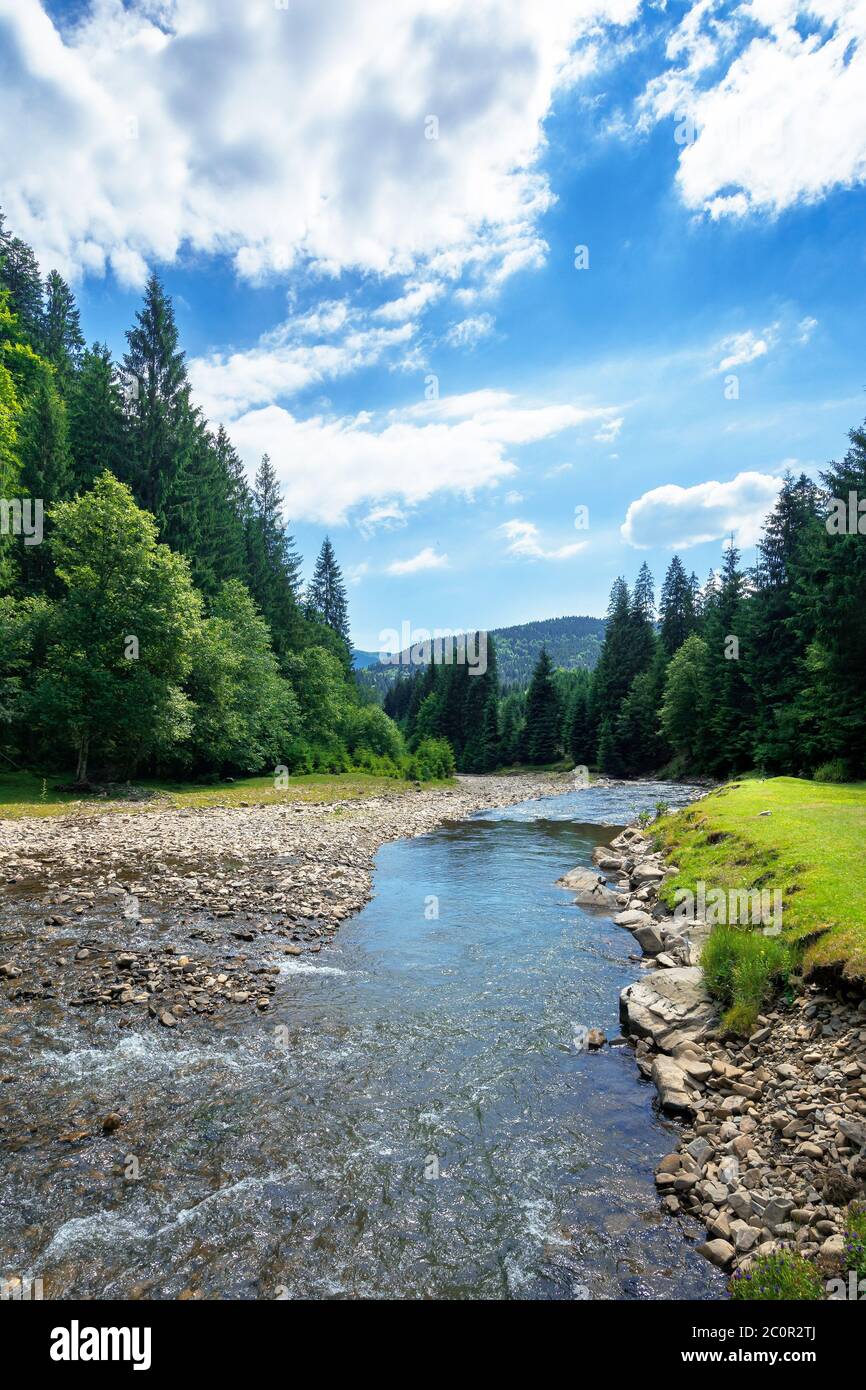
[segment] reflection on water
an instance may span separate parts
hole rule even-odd
[[[642,807],[683,796],[682,789],[649,786],[596,789],[489,813],[417,840],[386,845],[378,854],[375,898],[315,962],[284,958],[272,1012],[265,1018],[240,1017],[219,1033],[209,1024],[170,1034],[151,1025],[123,1033],[112,1018],[52,1019],[38,1012],[0,1035],[0,1071],[16,1075],[5,1088],[1,1268],[7,1273],[42,1275],[47,1297],[175,1297],[188,1289],[212,1297],[573,1298],[716,1297],[722,1281],[688,1245],[681,1226],[657,1213],[653,1165],[672,1145],[626,1047],[587,1056],[573,1047],[575,1026],[597,1026],[616,1036],[618,991],[635,976],[632,938],[606,919],[577,909],[554,882]],[[57,1139],[83,1117],[111,1110],[128,1117],[119,1133],[68,1146]]]

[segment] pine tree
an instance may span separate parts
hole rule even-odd
[[[811,568],[807,561],[806,546],[820,525],[817,516],[818,488],[804,474],[798,479],[787,473],[774,510],[768,518],[759,544],[753,573],[754,593],[746,608],[746,643],[744,672],[751,691],[755,709],[755,739],[754,758],[759,767],[770,773],[795,772],[804,767],[803,732],[797,706],[797,694],[807,684],[806,665],[807,650],[814,637],[814,623],[809,615],[805,628],[797,619],[795,590],[801,571],[807,578]]]
[[[591,740],[591,730],[588,707],[589,692],[587,684],[583,683],[575,691],[571,707],[568,731],[568,747],[570,755],[575,765],[588,767],[594,756]]]
[[[300,559],[293,547],[293,539],[288,533],[282,514],[282,503],[278,481],[269,457],[265,453],[255,479],[251,512],[247,528],[247,543],[249,586],[255,601],[270,627],[276,652],[282,658],[303,644],[303,621],[298,598]]]
[[[662,587],[660,603],[660,638],[668,658],[672,657],[696,625],[694,586],[698,583],[695,576],[688,578],[680,558],[675,554],[668,568]]]
[[[108,346],[94,343],[93,347],[83,353],[79,369],[75,374],[68,393],[68,418],[70,450],[76,486],[81,489],[88,489],[106,468],[119,479],[127,472],[129,443],[123,398]]]
[[[52,270],[45,281],[45,304],[43,324],[43,353],[55,368],[60,389],[66,395],[74,373],[80,365],[84,342],[80,324],[80,314],[72,291],[57,271]]]
[[[866,499],[866,425],[850,432],[850,447],[841,462],[834,462],[820,475],[825,490],[819,523],[809,528],[795,563],[794,614],[789,629],[798,647],[806,646],[804,680],[796,705],[800,729],[800,748],[804,766],[811,767],[825,761],[838,760],[855,779],[866,776],[866,584],[866,517],[861,511],[850,526],[849,501],[851,493],[860,507]],[[843,530],[836,521],[841,507],[846,518]]]
[[[464,747],[462,767],[465,771],[481,773],[491,771],[498,766],[500,758],[498,713],[499,699],[499,683],[494,639],[488,634],[480,634],[481,650],[486,650],[486,666],[483,674],[470,670],[464,713]]]
[[[45,511],[72,495],[74,484],[68,441],[66,411],[55,384],[53,370],[45,363],[41,363],[34,390],[25,400],[21,415],[18,438],[18,451],[21,464],[21,485],[30,497],[40,500]],[[52,566],[48,544],[21,548],[22,584],[26,591],[36,593],[52,587]],[[50,535],[50,519],[46,518],[44,525],[45,535]]]
[[[169,541],[171,528],[167,523],[176,496],[178,479],[184,463],[183,451],[191,442],[191,431],[183,429],[190,414],[190,389],[171,301],[155,273],[147,281],[143,305],[136,315],[136,325],[126,333],[129,350],[123,358],[130,412],[133,455],[130,478],[136,499],[156,516],[162,539]]]
[[[25,340],[39,353],[42,349],[44,326],[43,286],[39,265],[31,248],[18,238],[10,236],[4,229],[2,213],[0,216],[0,287],[8,290],[8,307],[17,316],[19,329]]]
[[[745,590],[745,577],[739,567],[740,556],[732,538],[725,552],[717,590],[705,615],[703,635],[707,650],[705,689],[706,720],[701,758],[705,768],[715,774],[724,774],[750,763],[752,746],[751,697],[742,666],[743,648],[746,638],[743,605]]]
[[[317,559],[312,579],[308,588],[306,602],[308,611],[332,629],[345,642],[347,649],[351,654],[347,598],[341,571],[336,559],[330,539],[326,535]]]
[[[559,702],[553,678],[553,668],[545,647],[541,649],[527,695],[525,719],[521,744],[521,757],[530,764],[547,764],[555,761],[559,755],[558,736],[560,720]]]

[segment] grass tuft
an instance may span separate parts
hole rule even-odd
[[[817,1267],[804,1257],[790,1250],[782,1251],[756,1257],[747,1273],[736,1273],[729,1284],[731,1299],[739,1301],[819,1301],[825,1297],[825,1284]]]

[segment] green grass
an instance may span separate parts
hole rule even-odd
[[[727,1009],[723,1022],[729,1031],[740,1034],[750,1033],[754,1029],[759,1013],[776,991],[787,983],[796,965],[795,951],[790,943],[780,938],[770,938],[748,927],[718,924],[714,929],[704,947],[701,960],[707,991]]]
[[[792,1251],[784,1250],[776,1253],[757,1257],[746,1274],[736,1274],[730,1281],[731,1299],[738,1301],[817,1301],[825,1298],[825,1284],[820,1272],[808,1259]]]
[[[128,800],[119,795],[116,799],[53,790],[57,783],[71,780],[70,774],[57,773],[45,779],[32,773],[0,773],[0,818],[78,814],[88,815],[108,811],[154,810],[160,806],[197,807],[299,803],[329,803],[378,796],[399,796],[413,793],[415,784],[358,771],[344,774],[314,774],[289,778],[289,787],[276,789],[273,776],[242,778],[233,783],[208,783],[137,780],[134,785],[152,794],[148,798]],[[424,789],[455,785],[454,780],[425,782]]]
[[[680,872],[664,882],[662,897],[672,907],[677,888],[692,889],[702,879],[709,887],[782,890],[784,940],[801,944],[805,971],[832,965],[850,978],[866,979],[866,783],[834,785],[793,778],[749,779],[725,785],[688,809],[658,821],[652,828]]]

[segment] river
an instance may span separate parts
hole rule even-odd
[[[42,1278],[47,1297],[611,1299],[720,1297],[722,1278],[694,1251],[687,1229],[659,1213],[652,1169],[675,1144],[671,1124],[660,1120],[628,1046],[588,1054],[574,1044],[580,1025],[618,1034],[618,992],[638,974],[633,937],[605,917],[578,909],[554,882],[641,809],[688,799],[688,788],[645,784],[596,788],[491,812],[379,850],[373,899],[318,957],[276,957],[282,973],[270,1015],[243,1018],[219,1032],[206,1022],[173,1033],[144,1020],[124,1033],[111,1016],[31,1014],[0,1032],[0,1072],[12,1076],[4,1126],[1,1258],[2,1273]],[[89,1108],[125,1114],[123,1130],[76,1146],[56,1139],[84,1100]]]

